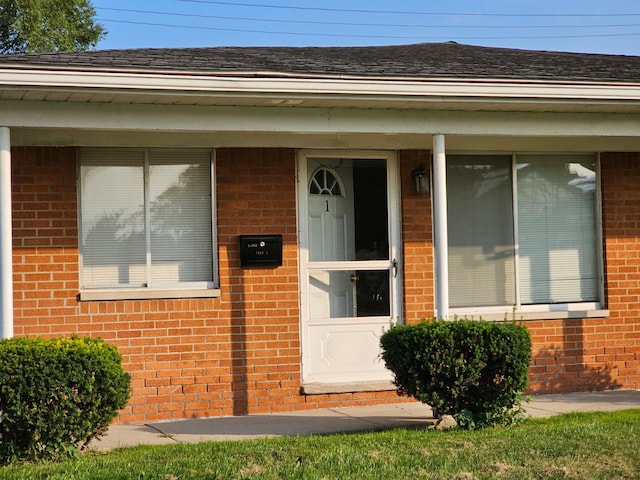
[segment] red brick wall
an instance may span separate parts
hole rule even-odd
[[[288,149],[222,149],[217,152],[218,249],[221,298],[207,299],[78,302],[79,283],[76,169],[76,150],[71,148],[16,148],[12,150],[15,330],[16,336],[34,335],[55,336],[73,334],[99,336],[117,346],[123,357],[125,367],[132,375],[133,395],[129,406],[121,413],[120,422],[144,422],[166,419],[267,412],[397,401],[395,392],[385,392],[306,396],[300,394],[300,353],[296,238],[295,151]],[[284,242],[284,265],[277,268],[239,268],[238,234],[282,233]]]
[[[607,318],[580,319],[526,322],[534,339],[533,365],[530,370],[530,387],[533,392],[546,393],[619,388],[640,389],[640,153],[606,153],[601,156],[601,178],[604,263],[606,303],[611,315]]]
[[[534,393],[549,393],[616,388],[639,389],[640,383],[640,153],[628,154],[607,153],[602,156],[602,199],[606,302],[611,315],[607,318],[526,321],[533,338],[533,359],[529,377],[530,390]],[[402,221],[405,273],[404,297],[405,317],[409,324],[434,315],[434,281],[431,209],[430,196],[417,195],[411,180],[411,170],[421,163],[429,165],[429,151],[401,151],[400,155],[402,190]]]
[[[55,336],[72,334],[100,336],[118,347],[133,378],[133,398],[119,419],[125,422],[143,422],[164,419],[252,413],[397,401],[394,392],[301,396],[300,391],[300,354],[296,240],[295,151],[290,149],[222,149],[217,152],[218,249],[221,298],[205,299],[79,302],[76,153],[72,148],[14,148],[12,154],[13,178],[15,335]],[[603,388],[640,388],[640,235],[640,154],[605,154],[602,161],[603,219],[607,298],[610,318],[532,321],[526,322],[534,339],[534,360],[530,372],[531,392],[545,393]],[[434,294],[430,196],[415,194],[409,173],[421,162],[429,164],[427,151],[400,152],[404,254],[404,303],[406,320],[411,323],[433,315]],[[238,234],[282,233],[284,240],[284,266],[276,268],[239,268]]]
[[[430,151],[422,151],[412,150],[399,152],[401,185],[402,195],[401,202],[404,275],[403,279],[404,299],[404,315],[406,323],[415,323],[425,318],[430,318],[434,316],[434,261],[432,237],[432,225],[431,198],[429,194],[415,194],[415,185],[412,180],[411,171],[422,163],[428,171],[430,163]]]
[[[78,245],[76,175],[75,149],[31,149],[17,148],[12,150],[13,251],[15,335],[55,335],[69,332],[78,314],[76,296],[79,287],[78,266]]]

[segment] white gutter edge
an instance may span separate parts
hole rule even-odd
[[[0,89],[23,88],[37,89],[108,90],[140,95],[144,93],[187,94],[208,94],[225,93],[250,94],[323,95],[432,96],[450,97],[570,99],[603,100],[640,100],[640,84],[544,82],[499,80],[470,80],[353,78],[307,78],[274,76],[270,78],[258,78],[249,74],[245,77],[177,74],[100,72],[90,71],[56,71],[36,69],[22,69],[0,68]]]

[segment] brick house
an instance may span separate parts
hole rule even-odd
[[[133,380],[133,396],[119,421],[129,422],[280,411],[398,401],[389,374],[380,364],[378,337],[390,324],[432,317],[472,316],[487,319],[524,318],[535,340],[529,388],[536,393],[640,387],[640,57],[538,52],[443,43],[384,47],[151,49],[31,55],[0,56],[0,331],[3,336],[97,335],[118,346]]]

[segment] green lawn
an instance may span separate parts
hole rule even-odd
[[[198,444],[127,448],[104,453],[87,453],[77,459],[55,464],[19,465],[0,468],[0,479],[67,479],[152,479],[165,480],[262,478],[269,479],[465,479],[640,479],[640,409],[609,413],[579,414],[564,415],[542,420],[530,420],[506,429],[488,429],[474,432],[426,430],[422,428],[406,428],[368,433],[242,441],[211,442]]]

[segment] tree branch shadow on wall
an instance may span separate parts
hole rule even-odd
[[[248,399],[248,378],[247,325],[247,314],[245,306],[246,289],[244,276],[241,272],[229,286],[232,306],[230,320],[230,353],[232,381],[231,385],[233,416],[240,416],[247,415],[249,410]],[[230,258],[236,258],[239,264],[239,253],[237,249],[229,248]]]
[[[569,392],[610,390],[622,388],[622,384],[617,379],[619,365],[613,360],[613,356],[607,352],[605,344],[593,345],[588,345],[585,340],[584,323],[589,320],[579,319],[567,319],[562,322],[562,341],[553,343],[549,346],[533,350],[532,355],[532,371],[529,382],[531,387],[539,394],[567,393]]]

